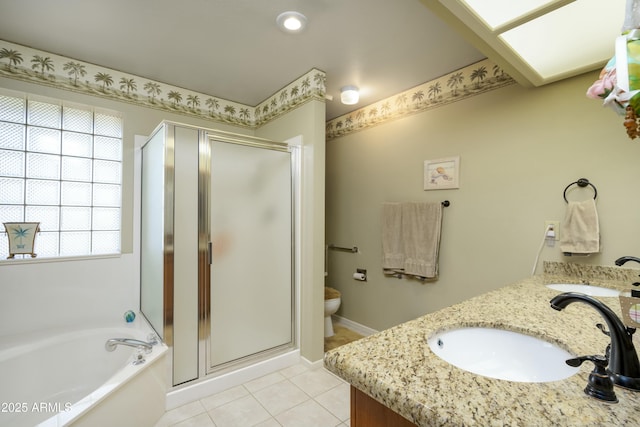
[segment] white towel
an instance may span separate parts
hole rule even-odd
[[[567,210],[561,232],[560,249],[566,255],[586,255],[599,252],[599,239],[600,235],[598,217],[594,198],[579,202],[568,201]]]
[[[385,274],[395,274],[399,273],[416,276],[422,279],[435,279],[438,275],[438,263],[442,214],[442,203],[407,202],[409,203],[383,203],[382,220],[382,265]]]

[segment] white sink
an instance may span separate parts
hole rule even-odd
[[[544,340],[529,335],[500,329],[477,327],[466,327],[437,333],[428,338],[428,345],[432,352],[452,365],[475,374],[493,378],[518,382],[547,382],[561,380],[569,377],[577,372],[578,368],[568,366],[565,361],[575,356],[555,345]]]
[[[620,291],[613,289],[597,286],[588,285],[582,284],[576,284],[557,283],[553,284],[547,284],[546,286],[551,289],[563,292],[577,292],[592,296],[612,297],[616,297],[620,295]]]

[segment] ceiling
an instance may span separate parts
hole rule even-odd
[[[327,83],[327,114],[328,120],[388,97],[476,62],[486,57],[417,0],[109,0],[0,0],[0,39],[169,84],[254,107],[314,67],[327,73]],[[279,13],[294,9],[308,18],[308,27],[300,34],[286,34],[275,26]],[[359,104],[348,106],[340,104],[340,87],[354,84],[362,90]]]
[[[598,0],[352,0],[0,0],[0,39],[254,107],[314,67],[327,73],[327,121],[422,84],[488,57],[524,86],[537,86],[599,68],[613,55],[614,38],[619,35],[624,15],[624,0]],[[308,19],[308,27],[300,34],[287,34],[276,27],[276,16],[289,9],[303,13]],[[361,98],[359,104],[348,106],[340,104],[340,87],[353,84],[360,88]]]

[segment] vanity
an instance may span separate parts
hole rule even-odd
[[[593,363],[583,363],[576,373],[563,380],[543,382],[515,382],[478,375],[456,367],[434,354],[426,342],[430,337],[445,330],[480,326],[517,332],[543,339],[575,356],[603,355],[610,339],[594,326],[604,321],[598,312],[586,304],[571,304],[561,311],[550,308],[550,300],[561,292],[545,286],[550,283],[580,283],[587,280],[592,285],[628,291],[640,270],[558,263],[545,263],[545,273],[470,299],[327,352],[324,359],[325,367],[351,384],[351,426],[378,426],[537,426],[640,425],[640,393],[615,387],[618,403],[606,403],[587,396],[584,392]],[[617,297],[611,296],[596,297],[620,316],[620,305]],[[636,349],[640,349],[639,336],[633,336]]]

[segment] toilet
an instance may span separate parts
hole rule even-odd
[[[325,286],[324,317],[325,315],[324,337],[330,337],[334,335],[332,320],[331,316],[336,313],[340,305],[341,301],[341,295],[339,291],[333,288]]]

